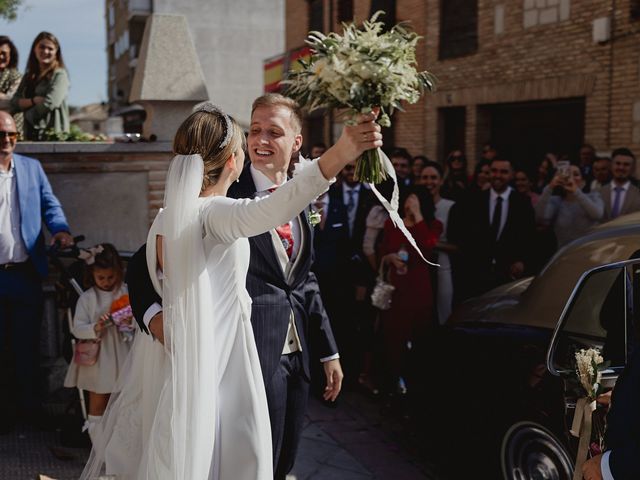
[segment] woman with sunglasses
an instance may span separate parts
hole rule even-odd
[[[67,102],[67,98],[69,87],[69,79],[63,59],[59,42],[55,36],[48,32],[41,32],[35,39],[32,45],[25,74],[16,94],[11,103],[13,112],[24,112],[24,136],[26,140],[38,141],[47,140],[50,131],[57,132],[69,132],[69,114]]]

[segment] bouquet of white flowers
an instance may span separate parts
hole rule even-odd
[[[402,110],[401,102],[416,103],[424,91],[434,89],[434,77],[426,71],[417,72],[415,49],[420,36],[410,30],[404,22],[384,32],[384,23],[376,20],[383,12],[379,11],[368,21],[364,22],[361,29],[352,24],[343,24],[343,35],[331,32],[327,35],[319,32],[310,32],[306,42],[312,48],[312,56],[308,62],[301,61],[302,67],[299,71],[290,72],[289,77],[284,83],[290,85],[286,93],[311,110],[319,108],[331,108],[346,109],[346,113],[354,118],[359,114],[370,112],[373,107],[381,107],[381,115],[377,123],[386,127],[391,125],[389,116],[396,109]],[[357,179],[369,183],[379,183],[386,178],[377,149],[366,151],[357,162],[355,174]]]
[[[592,401],[596,399],[600,391],[601,387],[602,369],[606,368],[606,364],[598,349],[592,348],[579,350],[575,353],[576,365],[576,373],[581,385],[584,389],[589,400]]]
[[[576,350],[575,357],[576,363],[575,368],[577,378],[581,387],[587,395],[577,400],[570,432],[574,436],[579,438],[574,474],[574,480],[582,479],[582,465],[586,459],[589,451],[594,455],[603,451],[604,427],[604,420],[596,415],[597,409],[596,399],[601,392],[602,370],[608,368],[609,362],[605,362],[599,350],[595,348]],[[594,433],[595,441],[591,441]]]

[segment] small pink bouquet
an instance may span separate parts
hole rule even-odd
[[[129,296],[125,294],[120,297],[113,302],[110,309],[110,317],[120,332],[127,333],[132,333],[135,329],[133,322],[133,315],[129,300]]]

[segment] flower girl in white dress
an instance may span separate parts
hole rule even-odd
[[[312,162],[272,194],[262,199],[232,199],[225,197],[229,186],[239,178],[244,164],[244,135],[237,123],[211,104],[201,104],[180,126],[174,141],[175,156],[169,168],[165,192],[165,208],[156,217],[147,240],[147,259],[153,283],[163,300],[164,322],[164,346],[147,335],[137,335],[126,375],[121,378],[121,393],[111,401],[103,422],[103,435],[96,444],[82,478],[94,479],[106,465],[106,473],[121,479],[186,480],[265,480],[273,478],[271,435],[265,391],[250,319],[251,299],[246,290],[246,275],[249,263],[249,237],[263,233],[291,219],[328,188],[330,181],[345,165],[359,157],[363,151],[383,145],[374,114],[361,115],[358,125],[346,127],[338,142],[317,161]]]

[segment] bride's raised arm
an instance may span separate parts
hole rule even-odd
[[[203,218],[204,226],[207,233],[226,243],[231,242],[238,238],[258,235],[289,221],[297,215],[310,203],[329,188],[331,179],[337,175],[345,165],[355,160],[365,151],[383,145],[379,127],[375,122],[375,114],[360,115],[358,124],[345,127],[339,140],[319,159],[310,163],[299,173],[268,196],[260,199],[248,199],[236,200],[224,197],[216,197],[204,206]]]
[[[326,191],[330,183],[322,174],[318,165],[318,161],[314,161],[299,174],[266,197],[258,199],[242,199],[238,200],[225,197],[215,197],[206,204],[203,216],[205,231],[210,235],[225,243],[230,243],[239,238],[256,236],[289,221],[297,215],[315,198]]]

